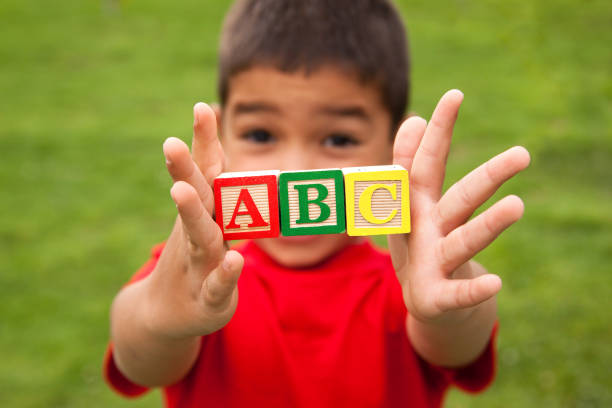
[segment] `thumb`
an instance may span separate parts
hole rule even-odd
[[[208,275],[204,283],[204,299],[207,305],[214,309],[223,310],[229,305],[237,285],[237,282],[242,270],[244,263],[244,259],[241,254],[234,250],[227,251],[221,264]]]

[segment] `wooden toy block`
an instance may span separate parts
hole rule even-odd
[[[279,226],[278,191],[278,177],[281,172],[277,170],[262,171],[223,173],[214,180],[215,216],[217,223],[221,229],[225,240],[256,238],[269,238],[278,236],[280,231]]]
[[[281,220],[281,229],[282,235],[287,236],[341,233],[345,230],[344,182],[342,170],[338,169],[323,169],[321,170],[311,170],[287,172],[281,172],[279,179],[279,197]]]
[[[353,167],[342,169],[345,179],[347,234],[353,236],[404,233],[410,232],[410,216],[409,193],[408,172],[401,165],[388,165],[384,166]]]

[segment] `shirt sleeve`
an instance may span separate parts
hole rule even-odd
[[[136,384],[123,375],[117,366],[113,357],[113,344],[109,341],[103,362],[103,376],[107,383],[113,390],[122,395],[128,397],[137,397],[147,392],[149,388]],[[149,275],[153,270],[161,254],[165,244],[162,243],[155,246],[151,251],[151,258],[131,277],[126,286],[142,279]]]
[[[496,349],[495,345],[498,328],[497,322],[494,327],[488,344],[481,354],[474,362],[467,366],[452,370],[452,383],[466,392],[475,393],[482,391],[491,385],[495,377],[496,369]]]
[[[456,386],[466,392],[471,393],[477,393],[486,389],[494,381],[496,370],[496,350],[495,346],[498,328],[498,323],[496,323],[492,331],[488,344],[478,358],[467,366],[456,368],[435,367],[435,370],[444,378],[443,383]]]

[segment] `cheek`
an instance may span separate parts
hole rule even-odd
[[[392,163],[392,146],[387,142],[376,141],[374,140],[365,145],[352,157],[350,162],[340,167],[357,166],[384,165]]]
[[[385,163],[391,163],[393,159],[393,143],[389,138],[386,143],[383,143],[383,148],[381,152],[381,156],[383,159]]]
[[[376,157],[377,161],[381,164],[391,164],[393,157],[393,141],[388,134],[384,134],[379,136],[373,140],[369,150],[372,158]]]
[[[226,168],[223,170],[228,172],[232,171],[247,171],[264,169],[261,166],[263,159],[261,154],[255,154],[246,149],[242,142],[230,136],[222,139],[222,145],[225,158]]]
[[[226,164],[227,168],[224,170],[229,172],[244,171],[269,170],[273,170],[279,168],[274,163],[266,159],[265,155],[257,154],[248,154],[244,152],[231,150],[226,153]]]

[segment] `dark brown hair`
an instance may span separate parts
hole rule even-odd
[[[325,64],[331,64],[354,71],[362,81],[375,83],[380,90],[383,102],[390,113],[393,131],[401,123],[408,103],[409,89],[409,61],[405,29],[397,11],[388,0],[237,0],[228,13],[222,31],[220,45],[218,90],[221,103],[225,103],[229,90],[229,83],[232,76],[257,64],[269,64],[285,72],[292,72],[302,69],[310,73]]]

